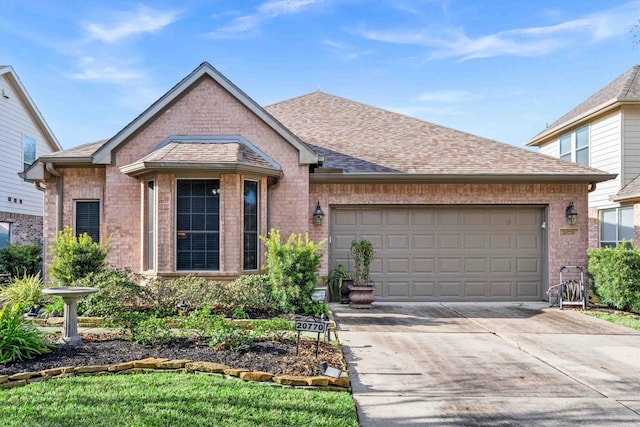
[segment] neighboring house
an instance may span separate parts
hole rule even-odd
[[[589,185],[612,179],[614,175],[327,94],[316,92],[263,108],[211,66],[205,62],[110,139],[42,156],[25,174],[46,186],[45,237],[50,244],[63,225],[73,227],[76,233],[87,232],[97,239],[111,238],[108,262],[149,276],[170,277],[193,273],[222,281],[258,271],[264,262],[264,243],[258,238],[272,228],[280,230],[285,239],[290,233],[308,233],[315,242],[324,240],[323,275],[340,262],[350,269],[349,249],[352,239],[371,239],[377,253],[372,268],[378,299],[402,301],[452,300],[544,300],[548,287],[557,283],[559,266],[585,263],[587,242],[587,193]],[[571,201],[579,213],[576,226],[567,226],[564,212]],[[320,208],[325,218],[318,225],[312,215]]]
[[[60,145],[14,70],[11,66],[0,66],[0,242],[0,248],[13,244],[41,244],[43,236],[43,193],[37,183],[20,178],[18,174],[23,171],[35,161],[37,157],[44,156],[61,149]]]
[[[616,174],[617,178],[594,186],[589,194],[589,248],[613,246],[622,240],[640,242],[640,66],[636,65],[553,123],[526,144],[538,147],[539,152]]]

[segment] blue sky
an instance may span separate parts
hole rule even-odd
[[[198,0],[171,1],[0,0],[0,64],[12,65],[64,148],[112,136],[201,63],[208,61],[262,106],[319,90],[496,140],[521,146],[546,126],[640,61],[640,41],[634,27],[640,20],[640,0],[508,0],[266,0],[260,1]]]

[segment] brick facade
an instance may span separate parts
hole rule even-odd
[[[36,244],[40,245],[43,237],[43,217],[41,216],[31,215],[0,211],[0,222],[7,222],[11,223],[11,243],[23,245],[30,244]]]

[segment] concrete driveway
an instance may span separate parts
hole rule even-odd
[[[549,308],[548,303],[377,303],[373,310],[357,310],[336,303],[331,306],[344,350],[361,426],[425,425],[432,426],[569,426],[621,426],[640,425],[640,332],[599,320],[573,310]]]

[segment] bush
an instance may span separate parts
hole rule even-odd
[[[304,235],[292,233],[286,243],[282,243],[279,231],[271,230],[267,238],[261,237],[266,243],[266,264],[269,280],[272,287],[272,292],[281,310],[288,312],[300,312],[304,305],[311,301],[311,297],[319,277],[319,270],[321,259],[320,244],[316,244],[308,238],[308,234]]]
[[[617,309],[640,312],[640,253],[633,244],[629,247],[624,243],[615,248],[606,248],[592,249],[588,251],[589,260],[588,265],[589,273],[593,280],[593,290],[600,298],[602,303],[609,305]]]
[[[272,288],[267,275],[242,275],[232,282],[225,285],[226,291],[218,302],[219,306],[225,307],[225,312],[243,312],[248,314],[261,315],[268,315],[276,312],[278,308],[276,299],[274,298]],[[239,316],[233,315],[237,318]]]
[[[50,351],[50,346],[42,339],[41,334],[32,324],[26,323],[23,319],[23,312],[18,305],[6,305],[0,309],[0,364],[4,364],[32,358],[38,355],[46,353]]]
[[[206,334],[209,338],[208,343],[214,350],[229,349],[239,351],[248,350],[253,342],[252,332],[245,329],[226,319],[221,315],[212,316],[212,324]]]
[[[40,272],[40,264],[42,261],[42,248],[38,245],[14,245],[12,244],[7,247],[0,249],[0,273],[7,273],[14,277],[26,275],[35,275]]]
[[[121,333],[129,334],[132,341],[142,345],[151,345],[168,344],[174,336],[171,330],[168,319],[151,316],[141,312],[131,311],[117,313],[111,320],[111,325],[121,328]]]
[[[148,298],[147,289],[136,282],[132,273],[127,269],[121,270],[113,268],[107,268],[102,271],[90,273],[84,277],[74,282],[74,285],[84,287],[95,287],[99,291],[89,295],[79,301],[78,312],[84,315],[91,316],[101,316],[110,317],[123,312],[139,309],[145,304]]]
[[[91,273],[97,273],[103,269],[108,248],[100,246],[99,242],[94,242],[90,236],[84,233],[77,237],[73,236],[72,228],[66,227],[59,232],[56,240],[51,248],[53,258],[53,262],[50,266],[50,273],[52,277],[56,282],[58,286],[72,286],[74,282],[86,276]]]
[[[43,300],[43,283],[39,272],[34,275],[24,275],[21,277],[16,277],[12,278],[8,286],[0,292],[0,300],[4,301],[11,305],[18,306],[21,311],[33,307],[39,306]]]

